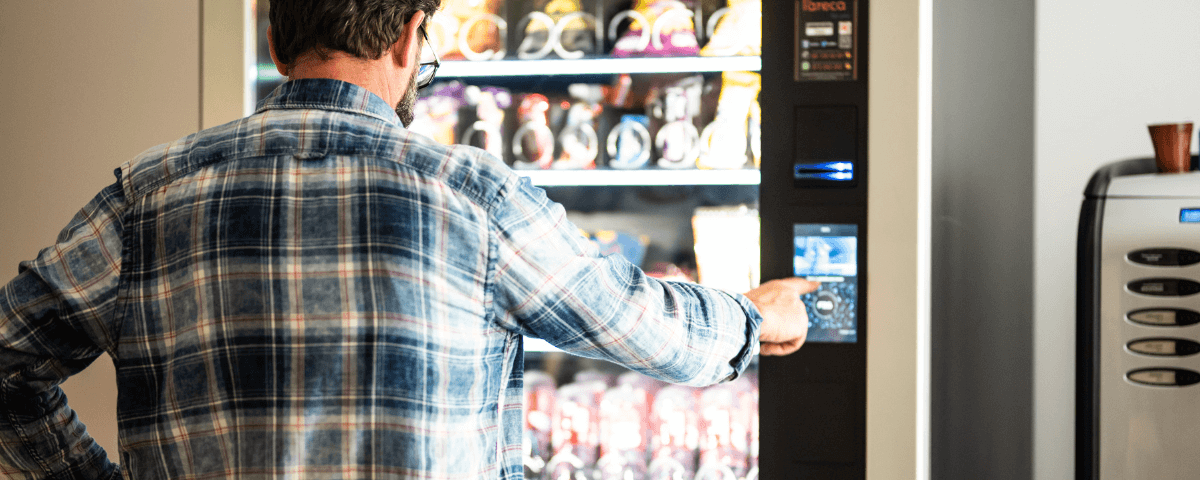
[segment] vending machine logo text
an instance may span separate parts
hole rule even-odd
[[[834,1],[802,0],[802,6],[805,11],[810,12],[843,12],[847,10],[847,2],[842,0]]]

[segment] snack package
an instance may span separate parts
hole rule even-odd
[[[652,406],[655,396],[659,391],[667,385],[667,384],[659,380],[654,379],[638,372],[630,371],[617,376],[616,386],[629,385],[636,389],[639,389],[645,392],[647,396],[647,404]]]
[[[581,465],[589,467],[595,464],[598,458],[599,440],[599,398],[607,388],[602,381],[593,381],[575,382],[560,387],[557,393],[555,412],[552,418],[552,446],[555,453],[547,467],[548,471],[552,472],[551,465],[556,463],[555,459],[571,464],[572,457],[578,460]]]
[[[576,372],[573,376],[573,382],[582,384],[586,384],[590,382],[599,382],[603,385],[596,392],[596,400],[599,401],[606,389],[614,385],[617,379],[616,375],[593,369],[587,369]]]
[[[440,143],[448,145],[457,143],[456,131],[459,121],[459,111],[465,104],[465,94],[466,86],[459,82],[442,82],[429,87],[423,95],[417,100],[414,106],[414,119],[408,127],[410,131],[425,135]]]
[[[634,265],[640,266],[645,255],[649,240],[645,235],[638,236],[621,232],[602,230],[589,235],[589,239],[597,245],[600,255],[618,254],[623,256]]]
[[[441,60],[468,60],[477,61],[502,59],[506,55],[505,48],[507,24],[501,13],[501,0],[448,0],[442,4],[442,9],[427,22],[427,32],[431,44]]]
[[[609,132],[606,144],[607,153],[609,158],[608,167],[618,169],[635,169],[644,168],[649,162],[653,146],[649,131],[649,118],[645,115],[636,115],[629,114],[622,115],[618,124]]]
[[[512,98],[508,90],[496,87],[485,87],[469,86],[464,90],[467,103],[475,107],[475,121],[464,130],[461,136],[460,143],[482,148],[498,158],[503,158],[504,152],[504,134],[503,129],[505,117],[505,109],[511,106]]]
[[[551,456],[552,417],[555,410],[556,387],[553,378],[544,372],[533,370],[524,372],[524,382],[525,386],[523,408],[525,422],[523,447],[525,469],[527,478],[538,478],[544,470]]]
[[[597,466],[600,479],[623,480],[628,475],[637,478],[645,477],[646,467],[644,455],[648,445],[647,434],[649,430],[649,406],[646,392],[632,385],[626,384],[614,387],[606,391],[601,400],[600,407],[600,459]]]
[[[545,95],[535,93],[523,95],[518,107],[518,116],[519,126],[513,137],[511,149],[515,158],[513,167],[517,169],[550,169],[554,159],[554,136],[549,127],[549,101]]]
[[[749,413],[750,417],[748,427],[748,457],[750,469],[746,479],[750,479],[752,475],[757,476],[759,460],[760,440],[759,405],[759,389],[756,383],[758,377],[748,374],[742,378],[746,378],[746,387],[739,394],[739,400],[744,411]]]
[[[762,150],[761,145],[761,124],[762,112],[760,102],[756,101],[751,104],[749,124],[750,147],[754,164],[754,168],[761,169],[761,154]]]
[[[671,263],[663,262],[658,262],[648,269],[645,269],[645,273],[650,277],[665,280],[696,283],[696,279],[695,272],[680,266]]]
[[[649,423],[651,435],[650,450],[649,478],[655,480],[691,479],[696,471],[696,454],[699,443],[699,422],[696,406],[695,389],[676,385],[661,388],[653,401]]]
[[[560,479],[569,480],[588,480],[591,476],[592,467],[586,464],[570,450],[565,450],[556,454],[548,463],[545,469],[545,473],[541,478],[549,480],[556,480]]]
[[[742,205],[730,207],[702,207],[696,209],[692,220],[699,284],[735,293],[743,293],[758,286],[760,278],[759,253],[759,219],[757,210]]]
[[[599,51],[599,42],[596,16],[588,12],[580,0],[535,0],[530,11],[521,18],[517,29],[522,32],[522,38],[517,49],[517,57],[523,59],[540,59],[554,52],[558,57],[566,59],[577,59]]]
[[[602,456],[597,462],[596,471],[594,478],[598,480],[640,480],[646,477],[647,468],[645,460],[639,455],[628,455],[617,453]]]
[[[616,39],[611,55],[615,57],[632,57],[639,56],[662,57],[689,56],[696,55],[699,51],[694,22],[693,1],[684,2],[677,0],[635,0],[634,9],[619,12],[609,21],[608,36]],[[620,27],[628,21],[628,27],[618,35]]]
[[[761,89],[761,77],[755,72],[727,72],[722,75],[722,85],[715,118],[705,127],[700,136],[700,153],[696,163],[698,167],[704,169],[731,169],[742,168],[761,148],[751,148],[751,134],[754,130],[754,141],[758,141],[761,136],[757,127],[760,110],[758,106],[758,95]]]
[[[738,401],[739,388],[728,384],[722,384],[704,389],[699,401],[700,419],[699,466],[696,479],[717,480],[742,478],[749,471],[748,450],[748,426],[750,415]]]
[[[655,145],[659,155],[658,166],[666,168],[694,168],[700,153],[700,135],[694,123],[700,111],[703,78],[699,75],[686,78],[668,86],[660,92],[654,95],[654,99],[647,107],[651,117],[655,118],[661,125],[655,134]]]
[[[729,5],[714,12],[707,20],[706,29],[708,41],[698,54],[704,56],[732,56],[741,55],[756,56],[761,55],[762,35],[762,0],[729,0]]]
[[[557,169],[594,169],[600,146],[596,125],[597,118],[604,108],[599,103],[603,96],[602,86],[596,85],[574,84],[568,87],[572,100],[566,111],[564,124],[559,132],[558,139],[560,150],[559,158],[551,167]]]

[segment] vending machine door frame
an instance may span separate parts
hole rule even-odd
[[[869,283],[867,237],[867,194],[870,177],[868,157],[869,2],[865,0],[839,2],[852,12],[855,71],[854,78],[817,80],[799,78],[806,10],[824,7],[805,0],[765,0],[763,34],[763,124],[770,126],[764,132],[760,199],[763,279],[793,276],[794,224],[850,224],[858,226],[858,294],[854,305],[857,317],[857,335],[855,343],[808,343],[797,352],[787,357],[765,357],[760,360],[761,478],[811,478],[866,479],[867,343],[871,336],[866,308]],[[823,160],[851,162],[853,181],[813,182],[800,177],[799,169]],[[810,138],[820,129],[832,138]]]

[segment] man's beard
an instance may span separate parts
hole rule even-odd
[[[414,114],[415,102],[417,98],[417,91],[416,78],[418,69],[414,69],[412,73],[408,87],[403,97],[396,107],[395,111],[399,117],[403,125],[407,128],[412,122],[414,118]]]

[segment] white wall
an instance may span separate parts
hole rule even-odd
[[[200,125],[199,1],[128,0],[120,2],[7,0],[0,2],[0,134],[0,160],[4,173],[0,177],[0,283],[6,283],[16,272],[18,262],[36,257],[39,249],[49,245],[74,214],[99,191],[114,181],[113,169],[149,147],[195,131]],[[69,402],[101,446],[115,458],[117,445],[115,373],[106,355],[64,385]]]
[[[1075,240],[1082,191],[1091,173],[1101,164],[1125,158],[1151,156],[1153,151],[1145,125],[1152,123],[1200,119],[1200,2],[1193,0],[1154,0],[1150,1],[1104,0],[1085,1],[1039,0],[1037,4],[1037,53],[1034,227],[1035,235],[1035,349],[1034,469],[1037,480],[1056,480],[1073,477],[1074,436]]]

